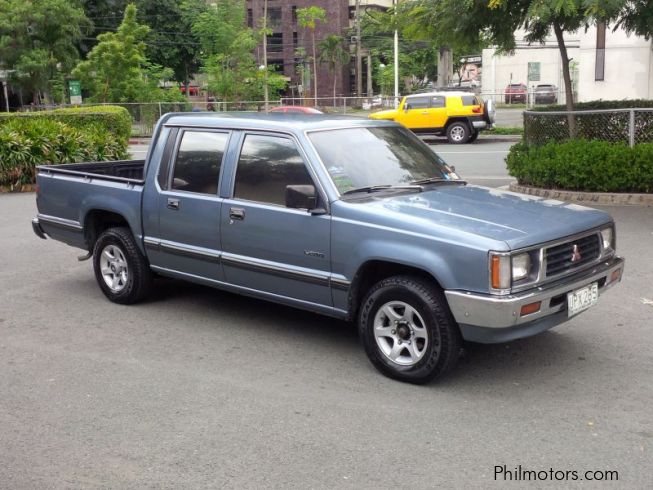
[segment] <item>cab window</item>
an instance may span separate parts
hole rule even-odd
[[[304,162],[293,140],[278,136],[254,134],[249,134],[245,137],[238,163],[235,180],[234,198],[277,205],[285,207],[285,199],[286,185],[314,185]]]
[[[428,97],[414,97],[407,99],[406,98],[405,109],[415,109],[428,108],[430,103]]]
[[[431,99],[431,108],[444,108],[446,105],[446,98],[443,96],[433,96]]]
[[[174,190],[205,194],[217,194],[217,190],[220,170],[229,135],[225,133],[204,131],[184,131],[175,161],[170,188]]]

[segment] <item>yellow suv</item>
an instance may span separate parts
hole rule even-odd
[[[491,100],[483,102],[478,96],[468,92],[432,92],[405,96],[396,110],[389,110],[373,113],[369,117],[373,119],[392,120],[402,124],[416,133],[445,135],[450,143],[461,144],[475,141],[480,131],[491,127],[494,121],[495,112],[494,105]]]

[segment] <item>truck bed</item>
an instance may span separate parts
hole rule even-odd
[[[124,217],[138,241],[141,237],[141,201],[143,186],[145,182],[145,160],[130,160],[126,161],[92,162],[69,164],[38,166],[37,181],[37,222],[41,230],[52,238],[79,248],[87,249],[83,231],[85,218],[90,211],[110,210]]]
[[[57,165],[44,165],[38,167],[39,173],[52,174],[65,174],[81,176],[89,178],[97,178],[108,180],[142,184],[144,181],[145,160],[123,160],[121,161],[89,162]]]

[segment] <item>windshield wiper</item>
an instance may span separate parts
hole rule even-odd
[[[411,185],[420,185],[438,183],[443,183],[447,184],[452,183],[457,183],[465,185],[468,183],[464,180],[456,179],[448,179],[440,177],[431,177],[429,178],[421,179],[414,181],[410,182]]]
[[[369,193],[376,192],[384,190],[415,190],[419,192],[423,192],[423,188],[415,183],[411,183],[410,185],[389,185],[391,184],[381,185],[368,186],[357,188],[351,189],[341,194],[346,195],[357,193]]]

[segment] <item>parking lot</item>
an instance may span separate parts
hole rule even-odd
[[[623,283],[603,296],[597,306],[562,326],[533,338],[495,346],[468,344],[457,369],[443,381],[420,387],[394,382],[378,374],[368,362],[351,324],[178,281],[160,280],[150,301],[127,308],[107,302],[94,281],[91,263],[75,260],[82,252],[56,242],[37,239],[29,222],[36,212],[33,194],[0,195],[0,445],[0,488],[56,488],[501,488],[548,487],[552,484],[494,481],[495,465],[533,470],[618,471],[618,482],[603,482],[600,488],[651,488],[653,484],[653,300],[653,209],[635,207],[604,208],[617,219],[618,252],[628,259]],[[502,162],[510,143],[481,141],[461,147],[438,144],[435,148],[471,182],[497,186],[508,182]],[[596,482],[578,481],[561,484],[573,488],[597,488]]]

